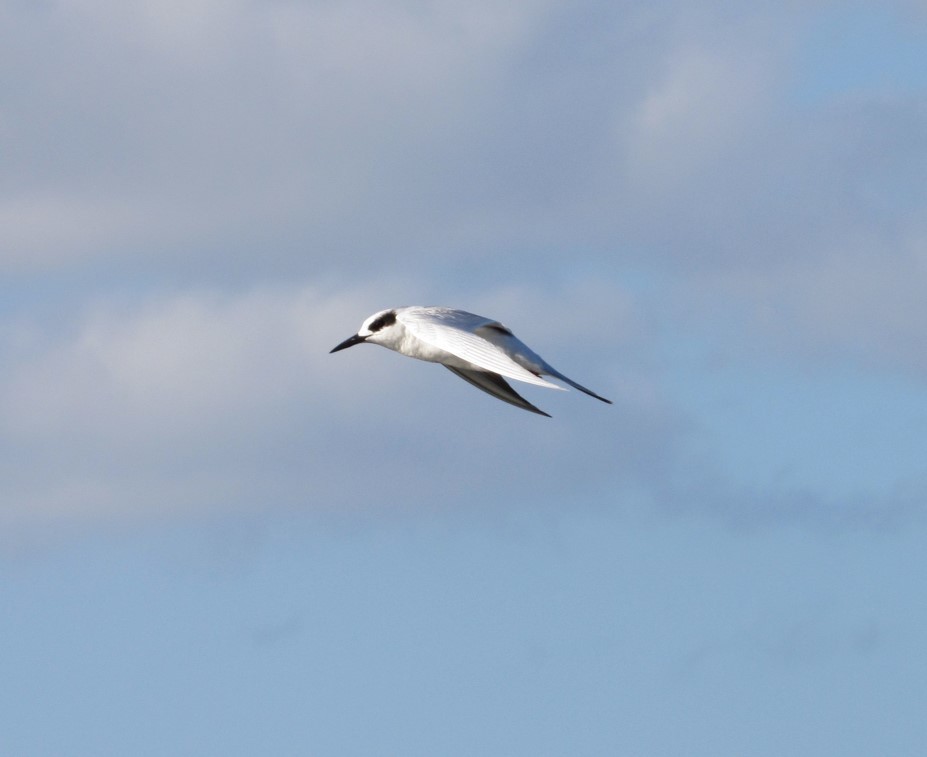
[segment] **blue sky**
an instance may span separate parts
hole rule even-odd
[[[921,755],[927,747],[927,605],[923,598],[927,440],[927,223],[927,10],[922,3],[602,3],[139,1],[0,2],[0,634],[0,752],[12,754]],[[610,408],[575,392],[523,391],[551,420],[496,402],[439,369],[369,347],[327,354],[376,309],[442,303],[499,318],[565,373],[615,401]]]

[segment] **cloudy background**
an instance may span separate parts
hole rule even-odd
[[[927,68],[927,6],[922,2],[457,2],[250,0],[0,0],[0,681],[0,751],[5,754],[922,755],[927,746]],[[615,401],[610,408],[575,392],[524,391],[552,420],[499,403],[439,369],[372,348],[326,354],[378,308],[414,303],[452,305],[499,318],[564,372]]]

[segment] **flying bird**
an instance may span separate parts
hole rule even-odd
[[[360,343],[378,344],[413,358],[441,364],[474,386],[505,402],[547,417],[551,417],[519,395],[505,379],[509,378],[544,387],[563,390],[560,386],[543,379],[542,375],[552,376],[580,391],[603,402],[611,402],[565,376],[529,348],[500,322],[461,310],[430,306],[409,306],[379,311],[366,319],[357,333],[334,347],[329,353],[334,353]]]

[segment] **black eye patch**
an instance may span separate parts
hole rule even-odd
[[[377,318],[369,325],[369,329],[372,333],[377,332],[386,327],[393,325],[396,321],[396,315],[394,311],[388,311]]]

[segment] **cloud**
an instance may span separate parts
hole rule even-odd
[[[261,447],[298,420],[316,427],[325,409],[348,403],[348,395],[321,360],[321,342],[335,340],[334,324],[357,311],[360,300],[345,292],[334,302],[315,287],[255,291],[239,296],[207,292],[188,292],[136,304],[99,303],[78,316],[72,332],[50,336],[34,326],[8,330],[7,354],[17,360],[5,368],[0,399],[4,448],[17,453],[7,463],[6,516],[16,519],[47,516],[51,512],[74,518],[125,508],[127,516],[195,500],[207,507],[230,495],[236,461],[249,456],[263,458]]]
[[[898,140],[916,150],[923,117],[872,98],[864,107],[827,115],[828,103],[796,106],[789,88],[800,87],[802,30],[817,23],[816,11],[800,6],[736,13],[724,4],[646,8],[635,4],[562,6],[545,2],[400,5],[357,0],[338,4],[273,2],[121,4],[85,0],[77,5],[44,5],[6,18],[2,61],[9,70],[24,70],[23,86],[7,82],[2,123],[9,164],[0,181],[0,213],[6,221],[0,264],[7,272],[68,269],[102,262],[131,270],[251,277],[380,274],[398,261],[442,275],[504,256],[513,269],[558,268],[565,248],[586,250],[583,259],[608,257],[613,264],[693,270],[797,253],[821,227],[856,215],[860,198],[845,192],[848,153],[868,133],[874,154],[894,154]],[[47,40],[48,54],[37,60],[32,51]]]
[[[911,347],[920,338],[917,324],[923,320],[924,308],[918,293],[927,284],[925,262],[927,191],[915,177],[927,169],[927,111],[917,98],[891,96],[886,99],[839,99],[814,112],[800,135],[790,130],[782,139],[782,168],[754,199],[769,197],[764,213],[746,227],[758,205],[739,216],[732,205],[732,223],[742,237],[738,255],[733,252],[680,277],[673,301],[683,304],[684,317],[702,319],[707,329],[726,322],[719,335],[775,351],[781,358],[816,366],[853,364],[873,370],[923,378],[925,368],[919,352]]]
[[[262,243],[262,249],[322,247],[312,262],[332,268],[332,255],[385,235],[408,239],[417,203],[426,203],[442,156],[479,104],[479,89],[543,14],[543,5],[527,3],[504,9],[492,4],[441,3],[412,8],[372,2],[301,4],[280,2],[113,4],[88,0],[72,6],[46,5],[7,16],[2,63],[10,70],[26,70],[28,87],[6,83],[2,124],[10,164],[0,184],[0,206],[13,216],[23,207],[43,206],[31,216],[51,223],[63,208],[63,230],[75,225],[87,230],[87,242],[79,233],[75,247],[85,259],[116,259],[130,254],[138,261],[166,260],[176,265],[195,248],[201,257],[232,246],[242,256],[255,255],[241,241]],[[7,238],[0,266],[54,265],[64,258],[47,239],[27,217]],[[49,52],[37,61],[33,52],[39,44]],[[112,217],[95,223],[108,208]]]
[[[601,284],[590,282],[553,294],[565,319],[540,306],[552,295],[528,290],[484,293],[474,309],[497,307],[525,336],[564,367],[616,400],[617,408],[591,408],[578,393],[548,399],[563,420],[538,435],[528,429],[532,419],[515,417],[441,370],[368,347],[330,357],[328,349],[356,329],[380,294],[367,286],[331,292],[317,285],[262,287],[236,294],[196,290],[147,298],[141,302],[103,301],[84,307],[64,333],[51,333],[34,323],[6,329],[4,351],[8,359],[0,379],[0,446],[6,451],[3,519],[12,522],[58,517],[76,519],[158,517],[183,511],[294,506],[327,509],[339,505],[370,510],[435,506],[438,501],[466,497],[476,481],[503,494],[515,485],[514,470],[531,481],[520,495],[579,486],[580,490],[631,471],[631,463],[658,449],[667,411],[651,388],[649,406],[641,403],[648,379],[642,368],[619,371],[614,345],[639,341],[629,320],[620,326],[633,301],[600,297]],[[586,441],[566,407],[578,417],[596,418],[596,431]],[[589,370],[588,351],[572,345],[586,341],[600,345],[598,371]],[[479,434],[458,434],[453,429],[472,428],[472,412],[485,413],[488,424]],[[534,470],[539,461],[556,458],[570,474]],[[580,302],[599,301],[589,312],[600,321],[582,324]],[[492,454],[483,442],[490,437],[510,450],[506,455]],[[371,501],[370,485],[377,480],[383,485]]]
[[[785,358],[822,368],[832,363],[857,365],[884,374],[898,373],[922,381],[927,375],[927,364],[921,351],[913,347],[921,339],[921,329],[927,310],[921,295],[927,283],[923,238],[915,237],[894,243],[886,240],[843,240],[839,246],[829,248],[828,254],[809,255],[806,260],[791,260],[762,269],[730,270],[688,284],[691,288],[687,296],[699,303],[693,306],[702,312],[709,312],[708,301],[714,302],[713,312],[729,317],[741,344],[758,340]]]
[[[890,525],[921,512],[918,481],[899,482],[898,489],[835,498],[819,487],[753,486],[724,475],[716,449],[706,446],[702,429],[668,389],[660,354],[668,346],[645,317],[638,297],[593,278],[548,291],[525,286],[484,291],[461,305],[499,316],[562,370],[616,401],[607,408],[575,392],[525,391],[555,416],[550,422],[494,402],[436,367],[404,359],[384,350],[361,347],[332,357],[327,350],[354,330],[369,311],[383,305],[381,287],[401,291],[403,284],[334,289],[311,283],[259,287],[235,293],[199,289],[149,296],[139,302],[111,298],[80,307],[65,330],[31,322],[7,323],[1,342],[5,366],[0,376],[0,449],[3,453],[0,520],[13,532],[98,522],[125,523],[264,509],[363,514],[366,518],[411,510],[498,507],[499,502],[534,502],[537,507],[587,506],[705,515],[738,525],[788,521],[844,527]]]
[[[706,515],[739,525],[787,520],[843,526],[884,525],[919,512],[916,480],[895,492],[839,500],[816,488],[753,487],[726,476],[699,426],[668,390],[659,354],[667,346],[644,316],[637,296],[591,278],[548,291],[525,286],[484,291],[459,304],[500,317],[562,370],[616,401],[608,408],[578,394],[524,390],[556,417],[547,421],[496,403],[436,367],[364,346],[332,357],[328,349],[355,330],[370,310],[386,305],[381,289],[401,291],[405,283],[337,289],[309,283],[258,287],[235,293],[201,289],[151,295],[140,301],[110,298],[82,306],[65,330],[30,322],[7,324],[2,341],[5,368],[0,376],[0,449],[3,453],[0,518],[12,532],[97,523],[127,523],[235,512],[290,509],[320,513],[363,513],[366,518],[413,510],[497,507],[499,502],[535,502],[537,507],[586,506]]]
[[[675,49],[665,64],[666,70],[638,104],[627,143],[628,165],[634,183],[644,191],[667,193],[682,182],[687,185],[696,178],[692,175],[726,158],[731,145],[750,141],[750,133],[760,127],[762,117],[768,114],[776,70],[764,56],[770,51],[747,51],[738,48],[696,47]]]
[[[14,273],[37,268],[52,269],[82,263],[102,246],[115,244],[130,238],[144,222],[142,209],[133,207],[114,198],[97,198],[70,194],[61,196],[16,196],[0,201],[0,249],[4,250],[1,263],[7,270]]]
[[[803,4],[733,10],[728,4],[547,3],[211,2],[3,5],[0,64],[17,74],[1,83],[0,133],[5,163],[0,182],[0,266],[11,294],[4,314],[0,397],[7,517],[259,506],[271,501],[331,506],[370,506],[372,480],[392,508],[459,499],[474,481],[498,498],[553,496],[554,492],[643,490],[663,504],[693,491],[720,504],[735,498],[723,480],[700,488],[698,468],[712,469],[711,455],[687,459],[699,430],[661,382],[665,352],[699,340],[742,356],[751,348],[776,350],[785,362],[857,362],[923,376],[916,325],[922,321],[925,111],[917,85],[884,94],[820,88],[808,99],[807,30],[820,22],[820,10]],[[536,435],[527,418],[487,414],[487,432],[504,455],[486,455],[484,439],[450,435],[482,399],[469,387],[386,354],[353,351],[336,364],[324,354],[369,312],[394,303],[441,302],[500,316],[565,371],[617,401],[615,413],[596,415],[575,396],[548,400],[558,422]]]
[[[709,49],[679,34],[682,24],[635,6],[564,8],[541,2],[505,6],[446,2],[414,6],[364,2],[330,4],[260,3],[124,4],[114,10],[109,3],[86,1],[74,6],[47,5],[7,19],[4,64],[13,71],[27,67],[29,87],[8,87],[4,122],[11,158],[0,188],[0,209],[42,205],[49,224],[62,208],[62,229],[78,227],[75,248],[66,258],[28,221],[10,239],[0,265],[46,267],[88,260],[133,260],[136,265],[182,266],[191,255],[213,263],[230,252],[248,267],[300,265],[335,270],[346,262],[382,267],[381,250],[432,265],[435,250],[479,262],[502,243],[524,259],[528,247],[571,243],[615,246],[633,223],[642,178],[663,164],[661,193],[676,181],[671,166],[704,153],[713,134],[756,121],[757,94],[772,75],[760,51],[749,56],[728,38]],[[40,40],[50,40],[48,55],[35,62],[33,51]]]

